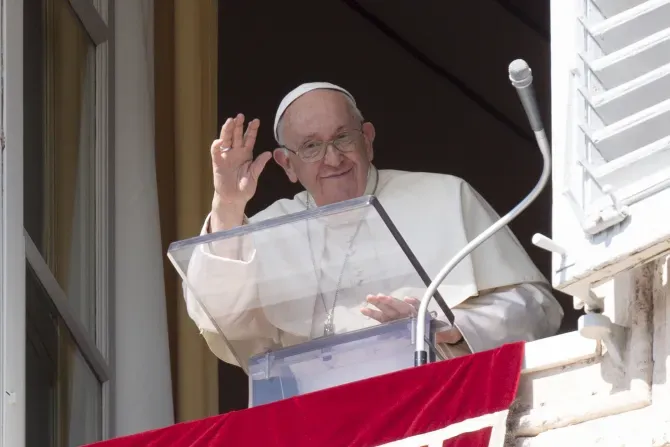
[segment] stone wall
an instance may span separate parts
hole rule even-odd
[[[669,377],[670,334],[667,325],[670,314],[670,307],[668,278],[670,257],[665,257],[620,274],[593,291],[605,298],[605,313],[614,323],[623,327],[619,344],[623,361],[617,362],[605,343],[583,338],[577,331],[528,344],[518,397],[510,415],[510,427],[517,447],[554,446],[659,446],[670,445],[670,393]]]

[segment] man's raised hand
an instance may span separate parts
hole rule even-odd
[[[219,138],[213,141],[210,152],[212,160],[213,172],[213,179],[215,192],[212,207],[211,230],[215,232],[234,227],[242,223],[246,203],[255,195],[258,179],[266,164],[272,157],[271,152],[265,152],[261,154],[254,160],[253,151],[260,123],[257,118],[248,123],[246,132],[243,132],[245,116],[239,113],[235,118],[228,118],[222,127]]]

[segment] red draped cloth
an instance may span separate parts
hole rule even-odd
[[[244,410],[93,444],[97,447],[145,447],[264,446],[317,447],[429,446],[470,447],[503,446],[507,413],[516,395],[522,365],[524,348],[523,343],[514,343],[489,351],[392,373]]]

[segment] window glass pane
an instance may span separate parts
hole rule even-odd
[[[79,446],[101,440],[102,434],[102,398],[101,385],[78,349],[63,321],[59,318],[49,297],[31,268],[27,265],[26,291],[27,307],[26,385],[27,392],[26,409],[26,445],[53,446]]]
[[[26,21],[25,50],[26,76],[24,188],[25,192],[25,227],[70,301],[74,312],[91,334],[95,333],[95,71],[95,48],[67,0],[25,0]]]
[[[58,377],[59,393],[60,435],[61,445],[76,447],[100,440],[102,436],[102,390],[101,385],[81,353],[61,320],[59,324],[61,339],[59,357],[59,373]]]
[[[53,313],[48,298],[44,299],[44,293],[39,283],[31,270],[27,267],[26,295],[26,446],[55,446],[57,432],[55,415],[57,392],[57,383],[58,335]]]

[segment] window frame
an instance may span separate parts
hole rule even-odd
[[[114,249],[114,168],[115,164],[114,149],[114,35],[114,0],[95,0],[91,3],[86,0],[87,5],[93,5],[106,29],[106,40],[96,44],[96,176],[96,308],[96,345],[109,366],[109,379],[102,384],[102,438],[107,439],[113,436],[114,419],[113,389],[115,385],[114,374],[113,342],[114,338]],[[88,31],[94,25],[100,29],[100,23],[95,20],[95,15],[91,15],[93,24],[84,19],[84,25]],[[77,7],[70,1],[76,12]]]
[[[24,120],[23,97],[23,0],[0,0],[0,66],[3,81],[0,93],[0,141],[2,148],[0,218],[0,384],[0,445],[25,446],[26,376],[25,354],[26,346],[26,261],[36,273],[61,318],[69,330],[78,348],[101,383],[102,393],[102,440],[113,436],[113,400],[114,280],[113,236],[114,232],[114,149],[113,30],[114,0],[69,0],[70,5],[95,45],[95,159],[95,227],[96,327],[95,334],[88,333],[70,308],[66,296],[24,228],[23,213],[23,132]]]
[[[21,447],[25,445],[25,352],[26,346],[25,257],[23,231],[23,0],[0,0],[0,31],[2,83],[0,110],[2,157],[1,181],[2,187],[0,205],[2,216],[0,220],[0,380],[2,386],[0,393],[1,414],[0,431],[0,444]]]

